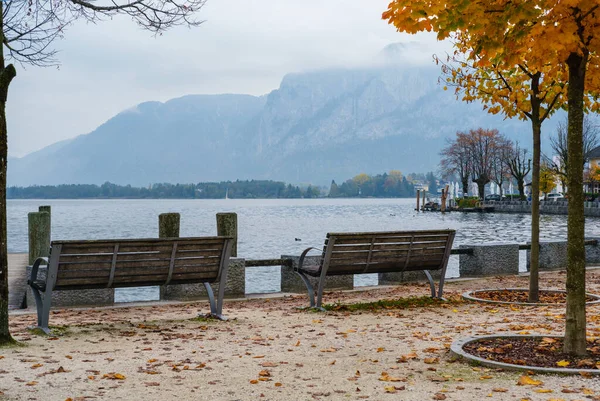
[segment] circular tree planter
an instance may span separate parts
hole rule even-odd
[[[471,301],[496,304],[524,305],[529,306],[549,306],[564,305],[564,303],[542,303],[544,302],[536,303],[523,302],[507,301],[493,300],[477,297],[479,293],[495,291],[493,292],[523,292],[527,293],[529,289],[509,288],[504,289],[485,289],[470,291],[462,294],[463,299]],[[586,293],[588,300],[586,303],[587,305],[598,304],[600,303],[600,296],[594,294]],[[566,294],[566,291],[560,290],[540,290],[540,293],[562,294]]]
[[[508,370],[525,371],[533,371],[541,373],[570,374],[583,374],[600,375],[600,369],[573,368],[559,367],[545,367],[526,365],[520,365],[501,362],[483,358],[469,353],[463,349],[466,345],[484,340],[505,339],[546,338],[556,338],[561,339],[564,337],[558,336],[530,335],[490,335],[486,336],[469,337],[454,341],[451,346],[451,355],[472,363],[492,368],[500,368]]]

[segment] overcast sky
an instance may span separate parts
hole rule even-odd
[[[276,89],[285,73],[332,67],[361,65],[373,60],[379,51],[390,43],[418,41],[419,46],[412,46],[415,59],[418,63],[431,64],[431,54],[442,54],[447,45],[438,43],[432,35],[412,36],[398,33],[380,18],[390,0],[209,0],[198,16],[207,21],[198,28],[176,28],[157,38],[141,30],[125,17],[96,24],[79,23],[66,30],[65,38],[53,44],[59,51],[60,69],[18,66],[18,75],[10,86],[7,110],[9,134],[9,156],[22,156],[57,141],[88,133],[119,112],[142,102],[153,100],[164,101],[189,94],[241,93],[261,95]]]

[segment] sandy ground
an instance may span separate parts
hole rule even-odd
[[[305,296],[230,302],[226,303],[227,322],[195,320],[199,312],[207,312],[207,302],[153,305],[118,308],[57,310],[51,314],[51,324],[65,327],[60,335],[48,338],[30,333],[26,326],[36,323],[34,314],[11,314],[12,334],[26,346],[0,349],[0,400],[361,400],[600,400],[600,377],[534,375],[544,383],[538,386],[517,386],[521,373],[496,371],[453,361],[446,350],[454,339],[472,334],[514,333],[562,334],[564,323],[564,307],[520,307],[451,302],[443,305],[363,312],[335,312],[319,313],[295,310],[295,306],[305,305]],[[325,293],[326,302],[350,303],[428,294],[425,285],[414,284],[363,291]],[[526,286],[526,276],[450,282],[445,293],[456,300],[467,289]],[[600,336],[600,306],[589,306],[588,311],[589,336]],[[542,274],[542,288],[564,288],[564,273]],[[600,294],[600,269],[588,272],[589,290]]]

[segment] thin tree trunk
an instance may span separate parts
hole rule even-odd
[[[468,183],[468,178],[462,181],[463,191],[463,198],[468,196],[468,187],[469,181]]]
[[[480,199],[484,199],[485,193],[485,181],[481,180],[476,180],[475,182],[477,183],[478,189],[478,195]]]
[[[540,116],[541,102],[539,98],[539,81],[541,77],[541,73],[535,73],[531,80],[532,94],[530,97],[532,110],[531,113],[531,118],[533,137],[533,162],[531,192],[531,240],[530,263],[529,294],[529,302],[534,303],[539,302],[539,217],[539,211],[540,203],[539,199],[540,187],[541,145],[541,126],[542,122]]]
[[[6,190],[7,159],[8,149],[7,137],[6,110],[6,103],[9,85],[11,81],[16,75],[16,70],[12,64],[5,66],[3,51],[3,46],[0,44],[0,345],[6,344],[15,342],[9,331],[8,310],[8,263],[7,240],[7,219]],[[0,43],[4,43],[3,42],[3,2],[0,2]]]
[[[524,188],[524,179],[519,179],[518,182],[518,189],[521,201],[522,200],[526,200],[526,198]]]
[[[532,118],[533,138],[533,161],[531,193],[531,241],[530,264],[529,293],[529,302],[535,303],[539,301],[539,223],[539,212],[540,200],[539,202],[541,145],[541,123]]]
[[[568,102],[568,141],[567,145],[569,161],[567,175],[567,181],[569,190],[568,217],[567,272],[567,280],[566,289],[567,293],[566,322],[564,345],[564,352],[576,355],[586,355],[586,310],[585,299],[586,285],[585,281],[584,212],[583,173],[583,122],[584,117],[583,108],[583,102],[585,86],[585,78],[588,54],[580,55],[576,53],[572,53],[567,61],[569,69]]]
[[[10,343],[14,342],[9,332],[8,313],[8,254],[7,250],[6,187],[7,161],[7,130],[5,109],[7,92],[10,82],[16,74],[15,68],[11,64],[7,67],[2,69],[0,73],[0,344]]]

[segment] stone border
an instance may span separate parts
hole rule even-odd
[[[549,303],[537,303],[517,302],[499,301],[495,301],[484,299],[477,298],[473,295],[478,292],[493,291],[529,291],[529,289],[517,288],[500,288],[498,289],[484,289],[469,291],[462,294],[462,298],[466,300],[486,303],[497,304],[519,305],[532,306],[560,306],[565,304]],[[586,293],[586,296],[596,299],[593,301],[586,302],[586,305],[600,304],[600,296],[594,294]],[[555,293],[564,293],[567,291],[561,290],[539,290],[541,291]]]
[[[488,367],[495,368],[500,368],[521,371],[534,371],[539,373],[572,374],[588,373],[594,375],[600,375],[600,369],[588,369],[550,368],[522,365],[518,365],[494,361],[472,355],[463,350],[464,346],[472,342],[488,339],[503,338],[563,338],[562,336],[548,335],[549,336],[539,335],[488,335],[486,336],[469,337],[454,341],[451,346],[450,352],[453,356]]]

